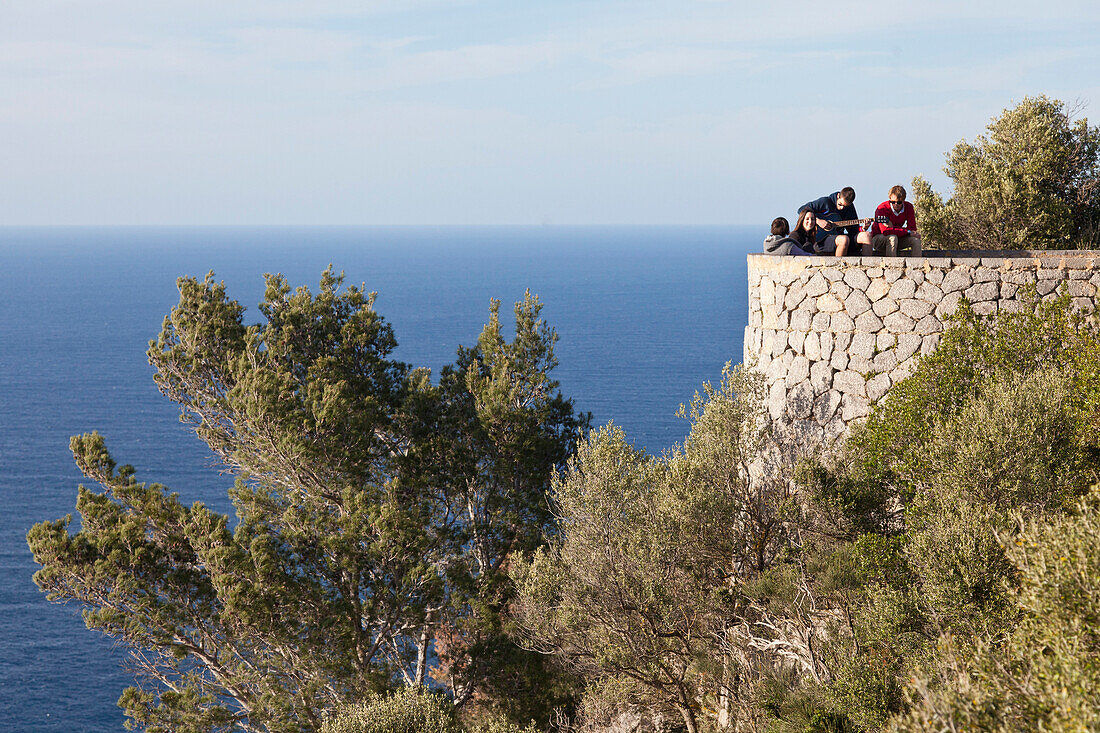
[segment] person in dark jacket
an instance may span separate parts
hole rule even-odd
[[[839,191],[807,203],[799,208],[799,213],[810,210],[814,214],[818,228],[817,241],[813,249],[817,254],[843,256],[850,251],[854,254],[859,254],[859,248],[855,245],[870,244],[870,234],[860,231],[861,224],[870,223],[870,219],[860,220],[854,206],[855,192],[852,187],[845,187]],[[836,222],[854,222],[838,228]]]
[[[814,254],[818,230],[815,217],[812,211],[805,210],[798,213],[794,230],[790,233],[790,238],[796,241],[799,247],[810,254]]]
[[[763,244],[765,253],[776,255],[811,255],[814,253],[802,249],[795,240],[789,236],[789,222],[783,217],[778,217],[772,221],[770,236],[766,237]]]

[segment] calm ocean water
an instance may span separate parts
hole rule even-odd
[[[116,460],[137,466],[139,480],[160,481],[189,501],[199,500],[227,512],[226,480],[215,472],[204,446],[177,421],[177,410],[156,391],[143,353],[177,298],[175,278],[214,271],[256,322],[264,272],[283,272],[293,285],[315,286],[328,263],[379,294],[375,307],[393,324],[399,343],[397,358],[436,370],[454,360],[456,346],[474,344],[493,296],[510,305],[529,288],[544,300],[544,316],[559,332],[557,377],[579,410],[593,411],[597,425],[615,419],[639,445],[657,453],[685,437],[687,425],[674,414],[705,380],[716,381],[726,360],[740,361],[746,309],[745,254],[758,249],[765,228],[0,228],[0,731],[122,731],[123,716],[114,703],[128,682],[121,653],[102,637],[85,629],[76,607],[49,604],[30,579],[35,568],[24,538],[31,524],[73,512],[79,476],[68,450],[69,436],[95,429],[103,433]]]

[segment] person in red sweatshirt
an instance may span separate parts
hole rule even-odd
[[[900,185],[895,185],[890,189],[889,200],[880,204],[875,211],[875,219],[871,231],[871,245],[864,244],[862,255],[881,254],[887,256],[896,256],[909,249],[909,256],[920,257],[922,252],[921,239],[917,229],[915,210],[912,204],[906,201],[906,190]]]

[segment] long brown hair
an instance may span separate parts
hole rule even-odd
[[[793,226],[789,236],[797,240],[808,248],[813,246],[817,240],[817,232],[816,217],[811,210],[807,209],[798,213],[795,225]],[[811,219],[811,226],[809,230],[803,229],[803,224],[804,220],[808,215]]]

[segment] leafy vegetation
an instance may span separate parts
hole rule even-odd
[[[101,488],[79,491],[80,530],[72,533],[70,518],[35,525],[27,537],[40,569],[34,579],[52,600],[81,602],[87,623],[126,646],[139,683],[119,700],[133,724],[151,731],[221,730],[306,731],[319,729],[326,711],[404,685],[442,687],[467,717],[497,709],[527,722],[570,700],[572,682],[551,672],[547,660],[508,641],[505,610],[513,591],[504,569],[511,554],[535,549],[554,528],[543,496],[586,425],[550,378],[556,334],[538,317],[542,305],[530,295],[516,305],[515,338],[506,341],[495,302],[482,337],[432,384],[427,373],[391,359],[395,335],[373,308],[373,298],[327,270],[315,296],[305,287],[292,291],[281,276],[268,276],[262,324],[244,326],[242,309],[213,278],[179,280],[181,297],[149,351],[157,384],[237,481],[231,491],[237,522],[198,503],[187,506],[161,485],[138,482],[132,466],[117,467],[98,433],[72,438],[72,450],[81,471]]]
[[[1041,96],[1027,97],[1016,107],[1005,110],[987,126],[988,135],[978,136],[973,143],[961,141],[948,153],[945,171],[953,183],[953,194],[946,200],[919,175],[912,182],[912,197],[918,212],[918,223],[927,248],[954,249],[1086,249],[1100,246],[1100,128],[1089,126],[1087,119],[1073,119],[1075,113],[1060,101]]]

